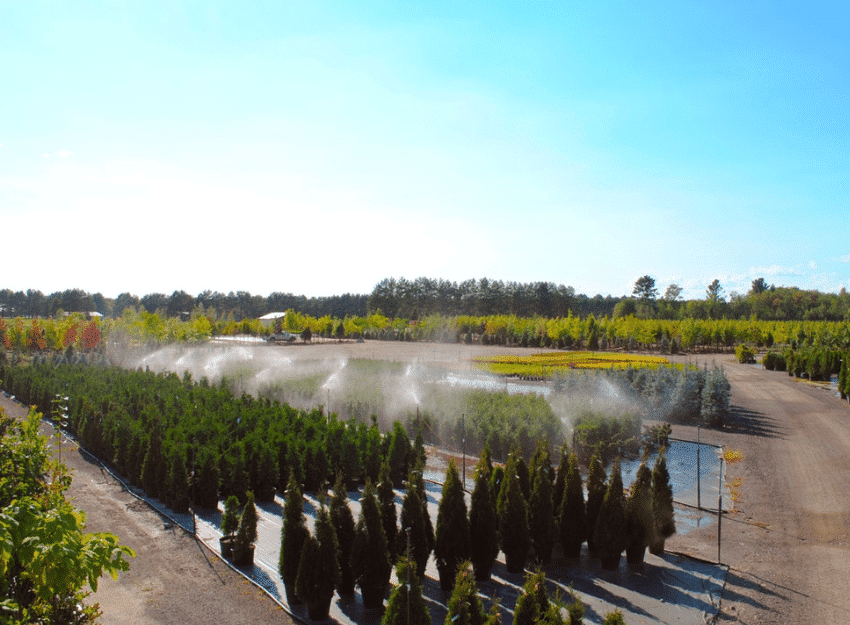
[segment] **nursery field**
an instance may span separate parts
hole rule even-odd
[[[806,623],[845,622],[850,618],[850,595],[845,575],[850,533],[850,409],[828,391],[795,381],[784,373],[738,364],[730,357],[721,362],[732,385],[733,415],[722,430],[702,428],[702,441],[724,446],[727,453],[726,485],[736,508],[723,516],[721,561],[730,567],[716,622],[767,623],[783,622]],[[107,478],[95,466],[82,461],[75,465],[74,503],[87,511],[93,530],[111,530],[121,535],[123,527],[139,534],[130,545],[138,552],[130,573],[104,585],[96,597],[105,611],[104,622],[167,623],[207,624],[213,613],[219,622],[291,622],[287,616],[212,560],[203,550],[185,548],[186,537],[166,530],[156,515],[142,515],[130,502],[109,503],[120,496],[105,494]],[[475,357],[493,358],[506,350],[494,347],[369,341],[364,343],[322,344],[296,350],[335,359],[371,359],[404,363],[413,361],[452,364],[457,368],[471,367]],[[711,523],[669,538],[668,549],[712,561],[717,559],[717,524]],[[673,425],[673,437],[694,440],[698,435],[693,427]],[[624,580],[616,580],[606,590],[613,603]],[[663,616],[646,614],[634,622],[666,622]],[[511,353],[533,356],[543,353],[541,349],[511,349]],[[699,366],[714,362],[711,356],[690,361]],[[287,347],[267,347],[273,353],[291,353]],[[670,357],[671,362],[686,362],[684,357]]]

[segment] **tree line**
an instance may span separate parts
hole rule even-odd
[[[181,289],[170,294],[152,293],[139,296],[125,291],[113,299],[77,288],[47,294],[31,288],[25,291],[0,290],[0,316],[52,317],[60,310],[68,312],[98,312],[103,315],[117,317],[128,307],[172,317],[185,316],[200,307],[209,318],[242,320],[261,317],[267,313],[291,310],[313,317],[363,317],[378,312],[390,318],[417,320],[433,315],[482,317],[503,315],[552,318],[568,316],[623,317],[631,315],[643,319],[747,319],[754,316],[763,320],[850,321],[850,295],[843,289],[837,294],[767,284],[763,278],[755,279],[747,293],[730,292],[727,297],[718,279],[707,285],[705,298],[688,300],[681,299],[682,288],[671,283],[660,297],[654,277],[646,275],[637,279],[631,296],[593,296],[577,293],[573,287],[549,282],[521,282],[471,278],[460,282],[424,277],[414,279],[386,278],[377,283],[369,294],[347,294],[316,297],[277,292],[264,296],[242,291],[225,293],[207,290],[194,296]]]

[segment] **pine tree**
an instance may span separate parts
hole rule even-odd
[[[345,487],[345,483],[341,472],[337,478],[330,504],[330,517],[336,534],[338,547],[337,558],[339,569],[339,582],[336,589],[340,595],[350,595],[354,593],[354,579],[352,570],[351,553],[355,532],[355,522],[349,504],[348,494]]]
[[[652,541],[654,533],[654,520],[652,506],[651,472],[643,459],[631,486],[629,498],[626,505],[628,533],[628,544],[626,548],[627,561],[631,565],[639,565],[643,562],[646,548]]]
[[[627,544],[627,528],[625,504],[621,472],[620,459],[616,458],[612,467],[610,478],[594,529],[594,541],[603,569],[614,570],[618,568],[621,555]]]
[[[390,475],[389,463],[385,458],[381,465],[380,472],[380,480],[377,487],[377,493],[382,521],[390,554],[391,560],[395,560],[399,552],[398,537],[397,513],[395,501],[395,494],[392,481]]]
[[[474,577],[470,569],[470,562],[460,563],[454,582],[453,590],[447,605],[448,609],[444,625],[484,625],[487,618],[477,590]]]
[[[553,504],[553,485],[551,477],[552,470],[549,461],[549,453],[543,449],[543,453],[536,455],[536,460],[533,466],[534,481],[528,509],[529,521],[529,531],[537,562],[546,565],[551,559],[551,553],[557,537]]]
[[[730,411],[730,387],[727,379],[722,369],[715,365],[708,374],[701,394],[701,418],[703,423],[715,427],[722,427],[724,422]]]
[[[296,581],[296,590],[299,596],[307,605],[310,619],[319,621],[328,619],[330,605],[339,576],[337,557],[338,546],[335,532],[327,508],[322,504],[316,519],[315,528],[315,537],[309,536],[302,550]]]
[[[591,457],[587,482],[586,527],[586,534],[589,551],[591,555],[596,556],[597,552],[594,535],[594,530],[598,519],[599,511],[607,489],[606,481],[607,477],[598,452],[597,450]]]
[[[519,573],[523,570],[531,542],[529,532],[527,506],[526,501],[522,494],[516,470],[516,456],[512,454],[508,462],[497,505],[497,513],[499,521],[499,531],[502,550],[505,554],[507,571],[511,573]]]
[[[391,592],[381,623],[383,625],[431,625],[431,617],[422,595],[422,590],[414,563],[403,556],[396,565],[396,575],[398,582]]]
[[[559,514],[559,527],[560,539],[565,558],[579,558],[581,551],[581,546],[587,535],[586,511],[581,476],[578,466],[578,459],[574,452],[569,455],[568,464],[566,468],[565,489]]]
[[[361,510],[355,530],[355,536],[352,552],[352,564],[356,584],[360,587],[364,605],[368,609],[381,607],[392,569],[379,509],[375,494],[375,488],[368,479],[361,498]]]
[[[654,522],[654,532],[653,539],[650,545],[650,552],[656,555],[663,554],[666,539],[674,534],[676,530],[675,525],[672,488],[670,484],[670,479],[666,464],[666,449],[661,449],[656,459],[652,473],[652,506]]]
[[[402,551],[406,541],[410,540],[411,555],[416,565],[416,570],[420,572],[420,577],[424,576],[427,564],[433,545],[433,535],[430,531],[430,518],[427,514],[427,509],[420,498],[420,492],[417,486],[415,472],[411,472],[402,505],[398,552]]]
[[[471,554],[470,527],[464,493],[454,459],[449,462],[438,511],[434,547],[434,553],[442,590],[452,590],[460,562],[469,560]]]
[[[487,459],[482,454],[475,471],[475,486],[471,497],[470,514],[471,559],[476,578],[479,582],[489,580],[491,571],[499,552],[498,521],[496,510],[495,498],[492,491]]]
[[[286,493],[283,518],[280,555],[279,562],[279,572],[284,583],[287,600],[290,605],[298,605],[304,602],[298,597],[296,590],[296,582],[301,556],[301,552],[309,535],[303,510],[303,497],[297,484],[294,480],[294,476],[290,476],[290,481]]]

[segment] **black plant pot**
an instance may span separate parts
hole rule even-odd
[[[253,565],[255,548],[253,544],[247,545],[237,544],[233,547],[233,561],[234,565],[244,567]]]
[[[649,551],[654,555],[662,555],[665,551],[665,544],[666,540],[664,538],[660,538],[652,541],[649,546]]]
[[[642,542],[641,544],[627,547],[626,552],[627,563],[630,567],[637,568],[641,568],[644,562],[646,547]]]
[[[581,552],[582,543],[575,543],[564,546],[563,550],[563,554],[566,559],[576,560],[580,558]]]
[[[523,573],[527,554],[525,552],[521,553],[505,553],[505,562],[507,571],[512,574],[519,574]]]
[[[438,567],[438,571],[441,590],[448,592],[453,589],[455,580],[456,572],[453,568],[448,566],[442,567]]]
[[[235,542],[235,538],[231,536],[226,536],[219,539],[221,553],[222,557],[228,560],[231,560],[233,556],[233,549]]]
[[[621,552],[617,552],[616,554],[600,554],[600,558],[601,564],[602,569],[612,571],[618,570],[621,557]]]

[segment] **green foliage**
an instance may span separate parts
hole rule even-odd
[[[453,582],[453,589],[447,605],[447,613],[444,625],[484,625],[487,618],[476,587],[475,578],[470,570],[470,563],[466,561],[459,564],[456,576]]]
[[[410,553],[416,565],[416,570],[424,575],[427,562],[434,544],[433,532],[424,498],[424,484],[421,490],[417,487],[422,475],[411,471],[408,480],[407,489],[403,500],[401,513],[398,554],[404,552],[408,540],[410,545]]]
[[[239,526],[239,517],[238,510],[239,502],[235,495],[231,495],[226,500],[220,528],[221,531],[224,536],[231,536],[235,534]]]
[[[730,385],[722,369],[715,365],[706,376],[705,384],[702,391],[701,416],[703,423],[715,427],[722,427],[724,422],[730,413]]]
[[[550,603],[546,587],[545,575],[542,570],[527,574],[522,592],[519,596],[515,607],[513,625],[538,625],[545,617],[550,608]]]
[[[339,580],[339,569],[337,560],[338,546],[336,534],[327,509],[321,504],[315,525],[315,537],[309,537],[302,550],[296,581],[296,590],[298,595],[308,606],[311,618],[322,617],[327,618],[327,609],[333,596],[334,589]]]
[[[373,485],[367,481],[361,499],[361,510],[355,530],[355,537],[352,549],[352,563],[356,583],[361,589],[366,607],[375,607],[383,601],[384,592],[389,582],[391,571],[391,565],[385,536]]]
[[[241,515],[237,532],[237,544],[244,546],[252,545],[257,540],[257,533],[258,515],[255,504],[255,500],[253,492],[249,491],[247,495],[247,500]]]
[[[33,409],[24,421],[17,422],[0,409],[0,467],[0,594],[4,622],[15,623],[94,622],[98,609],[81,605],[87,594],[82,588],[87,584],[95,592],[100,578],[105,572],[116,579],[118,572],[130,569],[127,558],[136,556],[132,550],[118,543],[118,537],[109,533],[85,534],[85,515],[70,504],[63,493],[71,482],[64,466],[49,459],[46,439],[38,433],[39,415]]]
[[[743,364],[748,364],[755,363],[755,352],[748,346],[742,343],[736,347],[735,354],[738,361]]]
[[[470,535],[470,556],[476,579],[482,581],[489,579],[491,570],[499,551],[498,520],[496,512],[496,504],[490,480],[489,459],[486,454],[482,454],[475,471],[475,484],[471,497],[471,502],[469,515]]]
[[[534,477],[533,486],[528,508],[529,526],[529,531],[537,562],[541,564],[547,564],[551,558],[551,553],[557,538],[554,511],[552,469],[549,459],[548,451],[542,446],[537,446],[541,453],[535,454],[531,473]]]
[[[302,550],[309,536],[303,509],[304,499],[297,484],[292,478],[286,492],[281,533],[281,545],[279,561],[279,571],[284,584],[289,605],[296,605],[303,602],[297,593],[296,584]]]
[[[655,529],[652,502],[652,475],[644,460],[639,467],[634,481],[631,486],[629,497],[626,504],[627,528],[628,535],[627,556],[630,563],[642,562],[645,550],[653,541]]]
[[[471,554],[470,527],[462,484],[453,458],[449,464],[438,510],[434,547],[434,554],[442,586],[446,591],[452,587],[460,563],[469,560]]]
[[[597,555],[597,550],[595,540],[595,529],[600,510],[607,488],[606,482],[607,478],[604,467],[598,454],[594,453],[590,460],[587,484],[586,523],[587,539],[588,547],[592,555]]]
[[[517,472],[517,459],[515,454],[511,454],[505,471],[505,475],[497,502],[497,512],[501,547],[506,556],[506,565],[509,572],[517,573],[523,570],[531,543],[529,532],[527,505],[520,488]]]
[[[574,422],[574,450],[582,462],[589,463],[589,459],[592,453],[598,452],[603,463],[610,457],[621,450],[627,453],[637,453],[641,445],[641,433],[642,421],[641,417],[635,414],[628,414],[617,416],[587,411],[580,414]]]
[[[622,613],[619,609],[616,609],[612,612],[607,613],[603,622],[603,625],[626,625],[625,619]]]
[[[674,515],[673,496],[669,473],[666,464],[666,450],[661,450],[656,459],[652,473],[652,507],[654,522],[654,534],[650,546],[650,551],[657,555],[664,552],[664,541],[676,532]]]
[[[396,565],[396,576],[399,582],[392,590],[381,623],[383,625],[430,625],[431,617],[422,595],[422,590],[414,563],[403,556]]]
[[[395,494],[390,476],[389,463],[386,458],[381,465],[380,476],[380,480],[377,487],[377,494],[383,526],[391,559],[394,560],[399,551],[399,532],[397,522],[397,514],[395,502]]]
[[[626,547],[628,538],[625,500],[623,490],[620,462],[618,457],[613,464],[607,489],[601,505],[594,529],[594,543],[604,569],[616,569],[623,551]]]
[[[582,480],[578,465],[578,460],[575,453],[570,453],[568,464],[565,470],[566,474],[564,494],[561,506],[558,511],[559,525],[559,536],[564,555],[569,558],[578,558],[587,533],[587,526],[586,513]]]
[[[341,474],[337,477],[330,503],[330,518],[337,537],[337,560],[339,567],[339,581],[337,585],[337,590],[340,595],[350,595],[354,593],[354,579],[352,567],[351,556],[355,533],[355,522],[349,504],[348,494]]]

